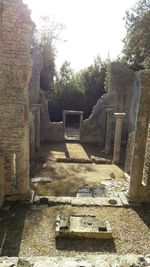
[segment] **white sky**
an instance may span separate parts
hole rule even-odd
[[[131,8],[137,0],[22,0],[28,5],[32,12],[32,17],[36,24],[40,16],[49,16],[51,20],[65,24],[66,28],[63,32],[62,36],[62,40],[68,40],[57,43],[57,47],[58,53],[56,63],[58,69],[65,59],[71,62],[71,67],[76,71],[77,71],[91,64],[98,53],[103,60],[109,56],[112,59],[116,58],[120,53],[122,48],[122,40],[124,37],[126,32],[125,27],[125,23],[123,19],[126,10]]]

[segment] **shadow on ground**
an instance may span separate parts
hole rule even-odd
[[[102,156],[101,152],[101,148],[96,144],[85,144],[62,142],[64,143],[46,143],[41,146],[41,151],[39,151],[37,160],[36,160],[34,165],[31,168],[30,175],[31,173],[31,178],[36,177],[52,177],[52,183],[39,183],[41,184],[31,183],[32,189],[36,191],[36,195],[67,196],[75,197],[78,190],[81,187],[89,185],[90,186],[99,186],[103,180],[107,179],[112,179],[112,174],[115,180],[122,179],[123,175],[123,171],[118,167],[114,165],[98,164],[93,163],[93,164],[66,163],[56,162],[57,157],[63,158],[68,157],[87,158],[93,156]]]
[[[42,219],[42,212],[39,212],[32,210],[30,205],[24,204],[19,204],[19,202],[17,203],[9,204],[6,204],[6,211],[5,208],[0,211],[0,246],[1,252],[0,256],[15,257],[19,256],[20,251],[21,247],[21,244],[25,237],[26,234],[27,237],[29,234],[32,240],[32,238],[31,234],[26,231],[26,233],[24,233],[25,226],[25,222],[29,221],[33,216],[34,220],[32,221],[34,225],[33,226],[30,222],[28,230],[31,229],[33,230],[34,227],[39,227],[41,219]]]
[[[150,228],[150,208],[149,204],[143,204],[143,205],[142,209],[141,207],[134,207],[133,209],[142,220],[147,227]]]
[[[62,237],[56,239],[56,249],[58,250],[82,252],[103,252],[107,253],[107,252],[111,253],[115,253],[117,252],[116,249],[113,239],[107,240],[98,240],[92,239],[74,238],[62,238]]]
[[[20,212],[17,208],[6,206],[9,207],[9,210],[1,210],[0,213],[0,236],[1,256],[15,257],[19,255],[20,245],[21,243],[24,226],[26,215],[28,208],[27,206],[23,206],[22,210]]]

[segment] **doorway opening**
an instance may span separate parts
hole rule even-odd
[[[83,113],[84,112],[80,111],[65,110],[63,111],[63,115],[64,133],[64,139],[67,140],[73,140],[80,141],[80,131],[82,126],[83,120]]]

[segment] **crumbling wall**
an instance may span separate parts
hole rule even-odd
[[[130,124],[134,123],[134,116],[132,121],[128,119],[130,118],[130,116],[129,112],[131,108],[132,105],[133,107],[132,101],[135,94],[134,89],[135,73],[127,66],[120,62],[116,62],[118,63],[113,63],[111,64],[110,73],[110,82],[108,90],[108,92],[111,96],[112,100],[112,104],[115,112],[122,112],[126,113],[126,116],[123,123],[122,137],[122,141],[127,142],[128,135],[129,133],[129,128],[133,127]]]
[[[12,186],[12,192],[19,196],[25,196],[29,194],[29,121],[28,87],[31,74],[31,64],[30,51],[33,28],[34,26],[30,18],[30,12],[27,8],[27,6],[23,4],[21,0],[0,0],[0,74],[0,149],[3,153],[12,154],[16,154],[16,187]],[[11,194],[11,190],[9,185],[9,192],[7,192],[8,185],[5,183],[5,194]],[[5,176],[5,181],[11,185],[11,178],[8,174],[9,178]],[[9,165],[12,168],[11,160]],[[8,169],[6,174],[9,173]]]
[[[35,104],[39,104],[40,102],[40,90],[41,92],[40,85],[40,75],[42,68],[43,64],[40,52],[38,49],[33,49],[31,56],[32,58],[32,74],[31,79],[29,85],[29,104],[30,108]]]
[[[105,143],[106,130],[107,108],[113,108],[115,112],[125,112],[127,115],[124,121],[123,126],[123,140],[127,140],[128,131],[129,125],[129,111],[131,103],[132,93],[135,76],[134,72],[129,69],[128,67],[121,63],[116,63],[112,63],[110,69],[110,79],[109,86],[107,94],[103,95],[98,101],[94,108],[90,117],[86,120],[84,120],[83,125],[81,131],[81,141],[86,142],[98,142],[102,145],[106,144]],[[113,117],[112,122],[112,141],[114,136],[115,121],[115,117]]]
[[[129,123],[128,124],[128,132],[129,132],[127,145],[125,163],[125,171],[130,174],[130,170],[131,166],[132,158],[134,144],[135,132],[137,119],[137,115],[139,106],[140,88],[140,84],[139,73],[135,73],[134,77],[135,77],[133,84],[133,87],[131,93],[129,110],[128,115],[128,119]]]
[[[50,118],[48,110],[48,101],[45,97],[44,91],[41,90],[40,85],[40,75],[43,64],[42,65],[42,60],[40,52],[38,49],[32,51],[32,58],[33,62],[32,69],[32,76],[30,81],[29,90],[30,115],[30,159],[34,159],[36,157],[36,153],[35,152],[40,149],[40,143],[46,141],[64,141],[64,129],[63,122],[55,123],[50,122]]]
[[[97,103],[93,108],[91,116],[87,119],[83,121],[80,132],[80,140],[83,142],[92,143],[97,142],[102,145],[103,144],[105,143],[106,127],[106,107],[110,105],[111,101],[110,95],[106,94],[100,98],[97,102]]]
[[[134,72],[127,67],[127,66],[122,63],[116,62],[115,64],[115,62],[111,64],[110,71],[110,81],[108,90],[108,94],[112,97],[113,103],[112,103],[115,109],[115,111],[120,112],[124,112],[128,114],[130,105],[131,105],[131,98],[135,76]]]
[[[30,146],[30,158],[31,160],[35,158],[36,157],[36,153],[34,153],[40,149],[40,143],[45,141],[48,140],[49,134],[50,120],[48,110],[48,100],[45,98],[44,91],[41,90],[40,85],[40,77],[42,66],[43,66],[42,59],[40,52],[38,48],[32,50],[32,60],[33,61],[32,68],[32,74],[29,86],[29,90],[30,116],[30,140],[29,138]]]

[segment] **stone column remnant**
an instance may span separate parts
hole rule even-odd
[[[120,159],[120,155],[121,141],[122,128],[123,120],[126,114],[127,113],[114,113],[114,114],[116,118],[116,125],[115,132],[114,147],[113,159],[113,163],[118,163]]]
[[[30,115],[30,132],[29,136],[30,136],[29,140],[30,146],[30,160],[33,160],[35,156],[35,123],[34,118],[35,120],[34,115],[34,113],[31,108]]]
[[[112,128],[112,114],[114,109],[112,108],[108,108],[106,109],[107,111],[107,122],[106,135],[105,148],[105,152],[108,153],[111,151],[111,144]]]
[[[63,126],[64,138],[65,140],[65,134],[66,120],[66,111],[64,109],[63,114]]]
[[[144,177],[143,176],[143,172],[145,160],[146,148],[147,139],[150,113],[150,70],[145,70],[147,71],[142,71],[139,73],[140,83],[140,90],[139,105],[137,119],[136,127],[134,144],[132,160],[131,169],[131,176],[129,192],[129,200],[132,202],[150,202],[150,189],[149,182],[147,181],[148,183],[146,187],[142,183]]]
[[[44,103],[44,128],[43,129],[44,133],[44,137],[45,141],[48,140],[49,134],[49,132],[50,118],[48,109],[49,101],[48,99],[45,99],[43,103]]]
[[[39,150],[40,148],[40,107],[41,105],[39,104],[34,105],[33,106],[35,109],[35,150]]]

